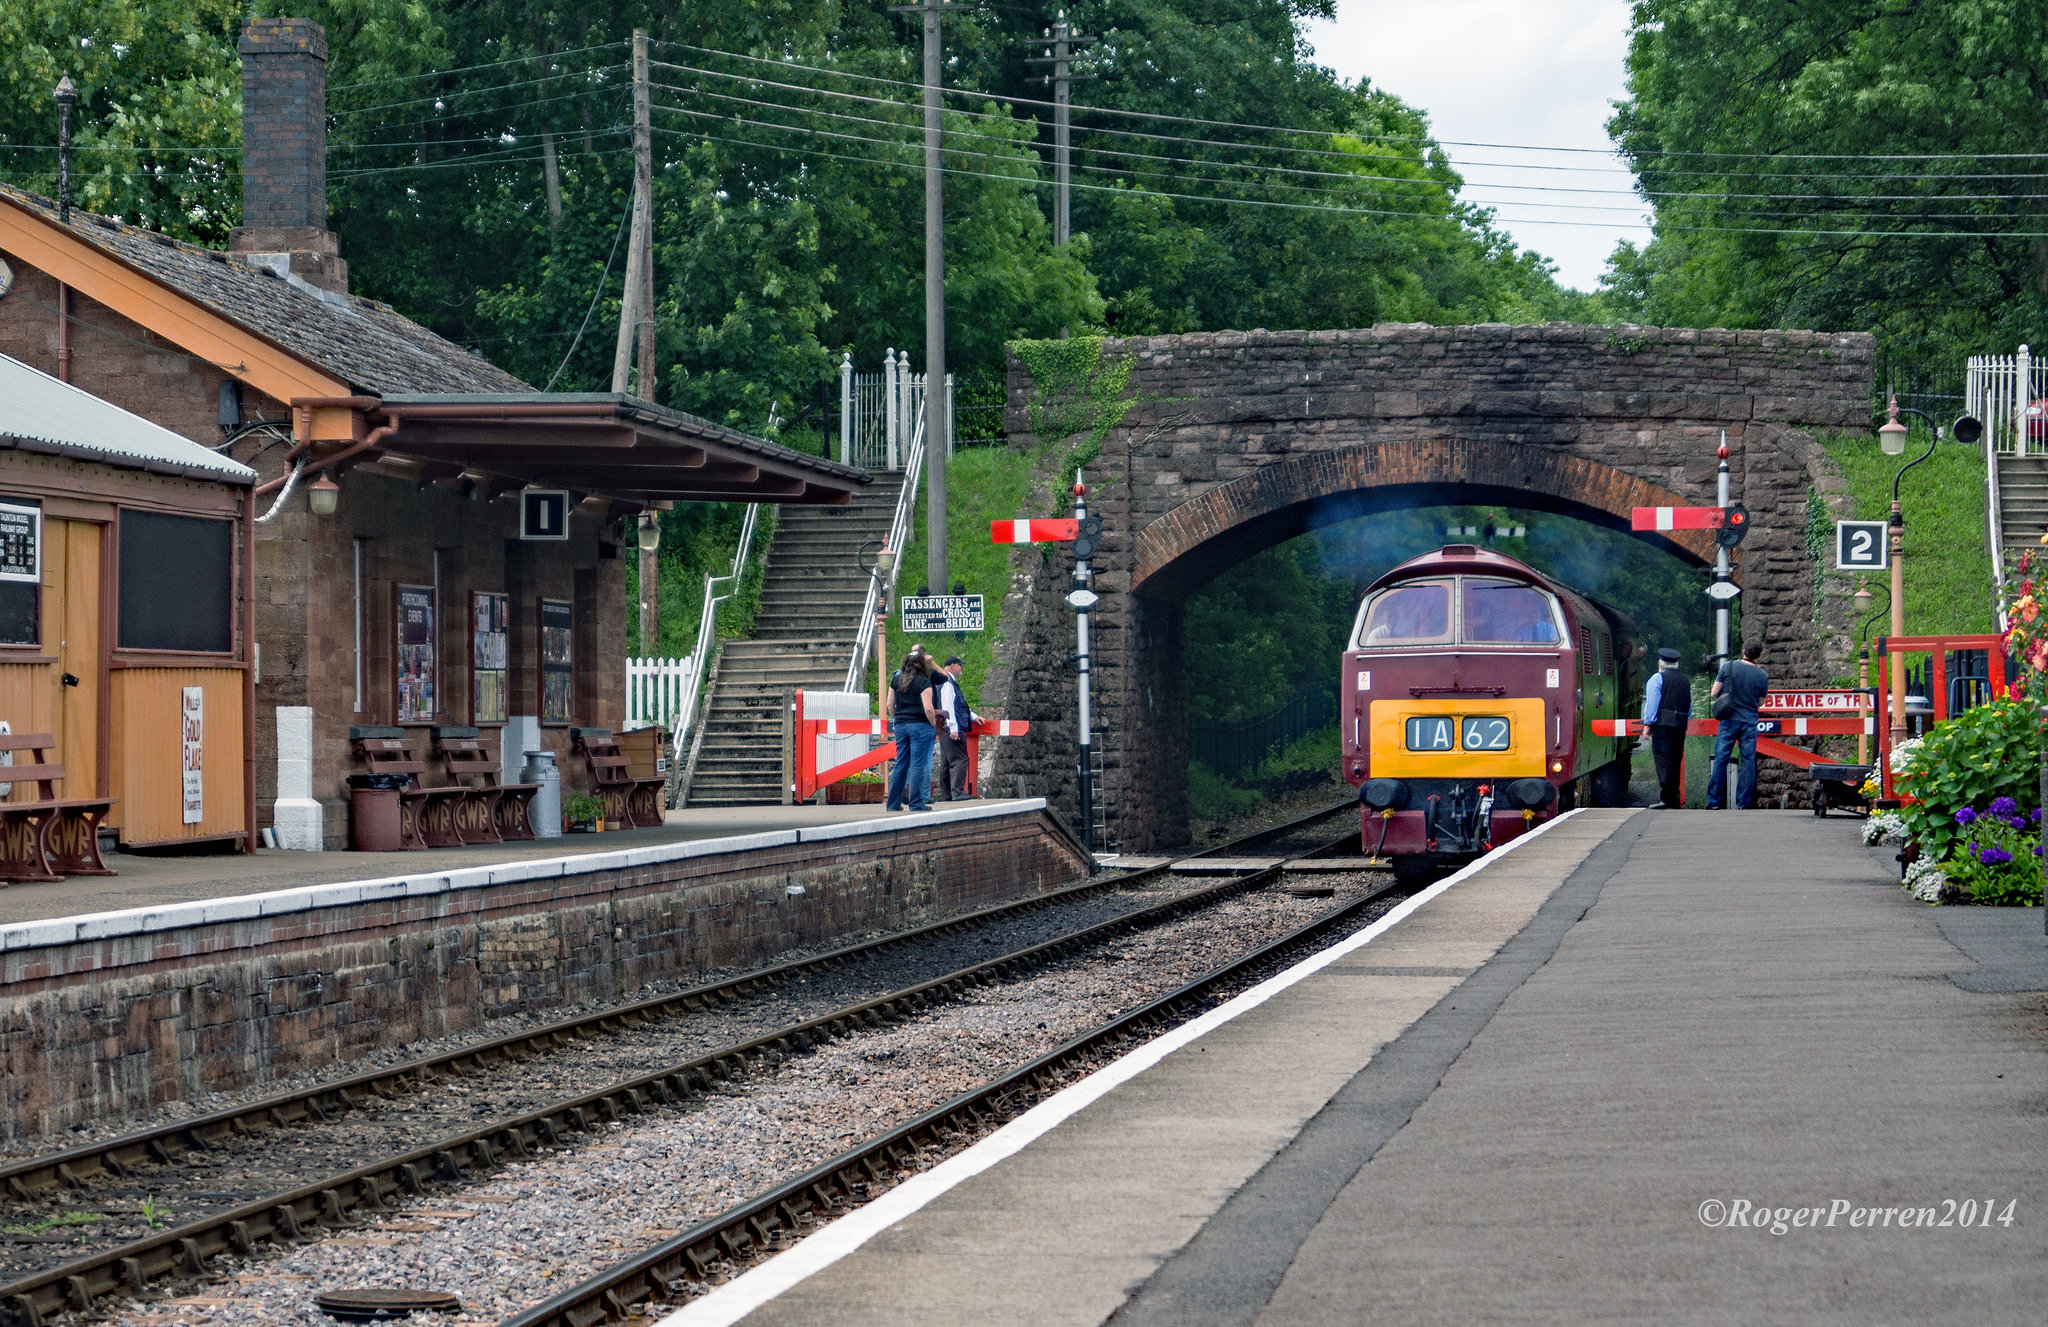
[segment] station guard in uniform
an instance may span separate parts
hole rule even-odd
[[[1682,784],[1682,754],[1692,699],[1690,681],[1679,668],[1681,657],[1679,650],[1667,647],[1658,651],[1659,669],[1648,681],[1645,693],[1643,720],[1649,731],[1659,790],[1658,807],[1678,808],[1683,806],[1685,793]]]

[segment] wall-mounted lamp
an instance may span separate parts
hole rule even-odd
[[[336,510],[341,489],[329,476],[321,474],[308,486],[308,501],[310,513],[320,516],[331,516]]]
[[[645,553],[654,553],[659,549],[661,533],[657,518],[651,513],[643,513],[639,518],[637,534],[638,548]]]

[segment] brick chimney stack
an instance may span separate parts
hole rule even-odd
[[[244,24],[239,44],[242,66],[243,112],[243,224],[231,233],[229,249],[249,261],[328,291],[346,293],[348,268],[339,255],[337,238],[327,229],[325,160],[326,38],[320,25],[301,18],[253,18]]]

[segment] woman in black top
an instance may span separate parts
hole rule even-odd
[[[918,647],[913,647],[899,672],[891,679],[892,727],[898,752],[890,773],[886,809],[922,811],[929,809],[931,766],[937,724],[936,695],[929,657]]]

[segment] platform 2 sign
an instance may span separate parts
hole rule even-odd
[[[978,594],[949,596],[905,596],[900,600],[903,630],[907,633],[978,632],[985,630],[984,596]]]
[[[1837,526],[1837,569],[1844,571],[1880,571],[1888,569],[1888,529],[1885,521],[1838,521]]]

